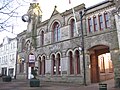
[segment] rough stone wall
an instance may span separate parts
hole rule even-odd
[[[75,74],[72,78],[72,76],[69,76],[69,65],[67,52],[70,50],[74,51],[73,52],[80,47],[81,47],[81,40],[82,42],[81,35],[79,38],[77,34],[76,33],[74,38],[70,38],[70,19],[73,18],[73,13],[72,15],[71,11],[67,11],[61,14],[59,13],[53,16],[47,21],[43,22],[45,24],[41,25],[41,23],[37,29],[37,47],[36,51],[33,52],[35,53],[37,60],[37,62],[39,61],[39,57],[43,56],[44,54],[46,57],[46,65],[47,63],[46,70],[46,76],[40,76],[40,79],[48,81],[58,81],[75,82],[79,82],[83,83],[83,65],[82,56],[80,52],[81,68],[81,74],[77,76]],[[118,60],[119,55],[116,56],[116,51],[118,48],[119,47],[118,44],[117,32],[115,28],[104,29],[103,31],[100,31],[89,34],[87,26],[88,28],[87,19],[90,17],[94,17],[92,16],[97,15],[97,17],[99,13],[102,13],[102,15],[105,11],[110,13],[113,7],[110,2],[109,4],[99,6],[99,7],[88,10],[84,18],[84,22],[83,23],[84,27],[83,27],[85,38],[84,36],[85,47],[85,51],[86,69],[86,75],[87,83],[90,83],[90,68],[89,70],[90,59],[88,49],[94,46],[99,45],[104,45],[109,46],[112,59],[115,66],[115,71],[118,71],[118,66],[115,64],[119,61]],[[51,54],[53,53],[55,54],[59,52],[61,56],[61,62],[63,73],[62,71],[62,76],[58,76],[51,77],[50,72],[51,74]],[[58,42],[54,42],[53,44],[52,30],[52,26],[55,21],[59,22],[61,29],[60,27],[61,33],[61,40]],[[77,18],[77,22],[78,30],[82,30],[80,28],[80,22],[79,11],[84,9],[83,8],[83,7],[76,12]],[[41,38],[41,31],[44,31],[44,44],[42,47],[40,42]],[[37,63],[37,67],[38,66],[40,65]]]

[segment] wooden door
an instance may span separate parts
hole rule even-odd
[[[91,54],[90,58],[91,64],[91,83],[95,83],[99,82],[99,74],[98,63],[97,56],[95,54]]]

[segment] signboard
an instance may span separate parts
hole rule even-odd
[[[35,56],[33,55],[29,55],[29,63],[35,63]]]

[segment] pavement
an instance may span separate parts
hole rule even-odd
[[[13,80],[10,82],[3,82],[1,78],[0,81],[0,90],[106,90],[106,89],[99,89],[99,84],[97,83],[95,84],[91,84],[86,86],[72,83],[65,83],[51,82],[40,82],[40,87],[30,87],[29,84],[29,80],[19,80],[15,79],[17,80]],[[114,81],[113,79],[111,80],[110,80],[103,82],[107,84],[107,89],[108,90],[120,90],[120,88],[114,88]]]

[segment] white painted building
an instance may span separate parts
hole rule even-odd
[[[14,78],[16,74],[15,75],[16,71],[16,62],[17,48],[17,39],[15,38],[9,38],[6,36],[3,40],[3,41],[0,46],[0,74],[5,75],[9,75],[13,77],[11,78]]]

